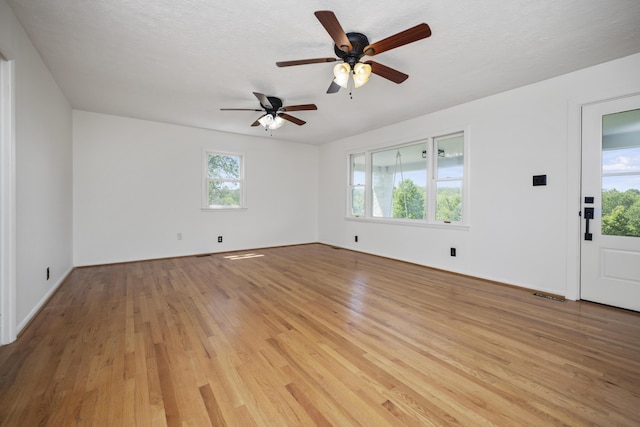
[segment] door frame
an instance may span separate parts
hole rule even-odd
[[[582,112],[584,107],[634,96],[640,95],[639,91],[594,99],[570,99],[568,103],[567,120],[568,127],[567,134],[567,199],[566,240],[567,253],[566,262],[566,298],[572,300],[580,300],[581,292],[581,250],[583,219],[581,214],[582,206],[581,194],[582,194]]]
[[[0,130],[0,253],[0,345],[8,344],[16,339],[17,332],[16,317],[16,182],[15,93],[15,61],[6,59],[0,52]]]

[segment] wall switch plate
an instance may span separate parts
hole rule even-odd
[[[457,256],[456,255],[456,248],[450,248],[450,255],[453,257]]]
[[[356,234],[354,237],[354,240],[357,244],[358,240],[358,236]]]
[[[533,186],[546,186],[547,184],[547,175],[537,175],[533,176]]]

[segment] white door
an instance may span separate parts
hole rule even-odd
[[[581,299],[633,310],[640,311],[640,94],[587,106],[582,108],[582,216],[581,271]]]

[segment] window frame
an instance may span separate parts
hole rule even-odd
[[[470,140],[469,128],[465,126],[431,133],[430,136],[413,138],[390,144],[385,144],[347,152],[348,172],[346,189],[347,203],[346,220],[355,221],[415,226],[422,227],[457,229],[468,229],[470,225],[470,204],[469,200],[470,186],[470,170],[469,166],[470,160],[469,148]],[[397,149],[413,145],[424,141],[427,154],[425,203],[426,203],[425,219],[418,219],[383,217],[373,217],[371,210],[371,199],[372,183],[371,179],[372,155],[377,152]],[[455,136],[460,134],[463,138],[463,172],[461,178],[437,180],[437,141]],[[436,210],[437,194],[436,187],[438,182],[461,181],[461,221],[454,221],[436,220]],[[361,154],[365,154],[365,216],[352,216],[352,179],[353,175],[352,164],[352,157]]]
[[[245,170],[246,159],[244,153],[231,152],[209,149],[203,149],[202,160],[202,172],[201,211],[233,211],[246,210],[246,193]],[[215,207],[209,205],[209,197],[208,190],[210,181],[229,182],[238,183],[240,192],[240,203],[238,206],[234,205]],[[239,168],[239,179],[210,179],[208,173],[208,164],[210,155],[217,156],[221,156],[238,157],[240,165]]]
[[[427,185],[427,192],[433,192],[433,196],[427,200],[432,201],[431,205],[427,204],[428,216],[434,224],[465,224],[465,194],[467,193],[465,179],[467,168],[467,150],[465,133],[462,131],[435,136],[431,138],[432,148],[431,162],[431,174],[430,178],[432,181],[431,186]],[[463,173],[461,177],[449,178],[439,178],[438,173],[438,164],[439,152],[438,141],[443,140],[457,138],[460,134],[463,138]],[[437,212],[438,184],[442,182],[457,182],[461,182],[461,220],[457,221],[437,220]]]

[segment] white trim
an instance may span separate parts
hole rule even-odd
[[[16,216],[16,167],[15,110],[15,62],[6,60],[0,55],[0,155],[0,289],[0,346],[14,341],[17,335],[16,320],[16,230],[15,224]]]
[[[212,212],[231,211],[235,211],[233,212],[241,211],[245,211],[249,210],[245,207],[222,207],[220,208],[201,208],[202,213],[203,212]]]
[[[74,267],[70,267],[54,285],[33,308],[27,315],[20,323],[17,328],[17,332],[21,332],[38,313],[51,297],[58,289],[74,269]]]
[[[246,182],[245,177],[246,159],[246,155],[242,153],[220,151],[203,147],[202,150],[202,164],[201,168],[202,173],[201,182],[201,211],[230,211],[247,210],[246,199]],[[208,159],[210,154],[225,156],[235,156],[240,158],[240,179],[235,181],[239,182],[240,186],[240,206],[227,206],[216,208],[208,206],[208,184],[209,180],[208,175]]]
[[[566,279],[565,298],[572,300],[578,300],[580,296],[580,231],[581,223],[579,213],[581,208],[581,116],[582,104],[570,99],[568,104],[567,150],[567,188],[566,199],[567,203],[566,210],[567,214],[566,221],[566,270],[565,275]]]
[[[446,223],[442,221],[436,222],[428,222],[424,220],[396,218],[368,217],[363,217],[345,216],[344,220],[350,221],[376,223],[384,224],[410,226],[415,227],[447,229],[464,230],[470,230],[470,225],[458,223]]]

